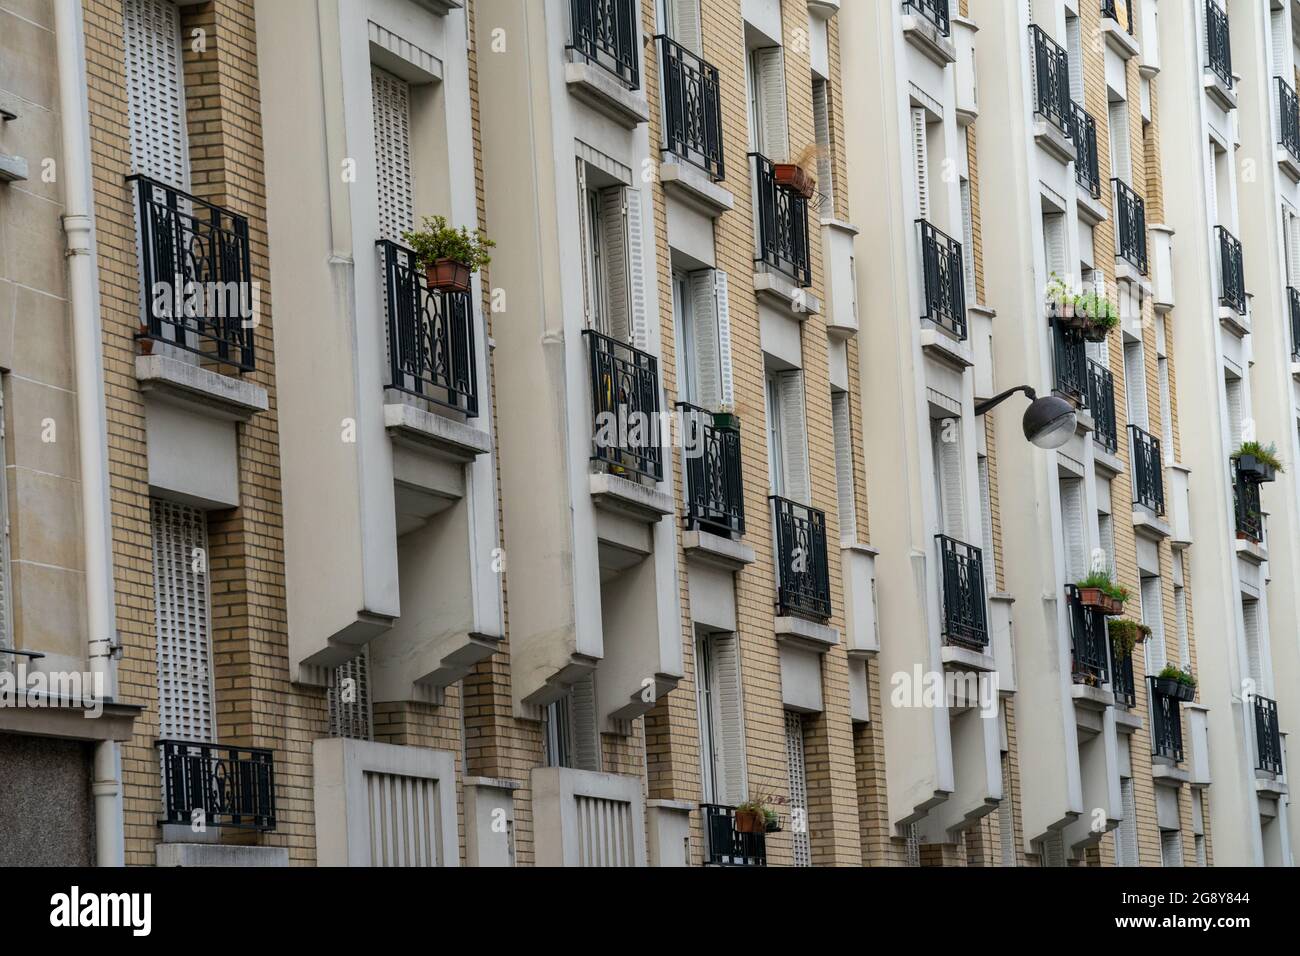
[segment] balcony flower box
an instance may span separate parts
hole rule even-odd
[[[470,277],[473,272],[489,264],[491,260],[488,251],[496,244],[480,231],[472,234],[463,226],[458,230],[450,226],[443,215],[424,218],[422,229],[403,232],[402,239],[410,246],[424,270],[428,290],[455,293],[466,293],[470,291]]]
[[[1183,702],[1192,702],[1195,697],[1196,681],[1191,673],[1173,665],[1167,665],[1153,680],[1153,685],[1158,693],[1168,698]]]
[[[1244,442],[1232,456],[1238,473],[1244,479],[1258,483],[1274,481],[1278,471],[1283,470],[1276,453],[1276,445],[1263,446],[1257,441]]]
[[[470,291],[470,270],[468,265],[449,258],[437,260],[426,266],[426,284],[432,290],[463,293]]]
[[[1082,605],[1106,615],[1117,615],[1123,612],[1123,601],[1116,598],[1106,593],[1099,587],[1079,588],[1079,598]]]
[[[816,179],[797,163],[774,163],[774,173],[777,186],[785,189],[805,199],[810,199],[814,196],[816,188]]]
[[[739,418],[735,413],[728,411],[718,411],[713,413],[712,417],[712,421],[714,428],[735,431],[739,431],[740,427],[740,422]]]

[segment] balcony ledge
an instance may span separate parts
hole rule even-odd
[[[1095,227],[1109,218],[1109,214],[1099,198],[1094,198],[1089,191],[1076,183],[1077,205],[1079,216],[1089,225]]]
[[[1237,109],[1237,96],[1234,88],[1227,85],[1218,74],[1208,68],[1204,68],[1202,76],[1202,84],[1205,91],[1220,106],[1226,111]],[[1234,73],[1234,82],[1236,77]]]
[[[1139,713],[1129,710],[1116,707],[1114,712],[1117,732],[1126,733],[1133,733],[1143,728],[1143,720]]]
[[[183,843],[163,843],[156,846],[156,864],[161,867],[288,867],[288,847],[248,846],[225,844]]]
[[[775,619],[774,628],[778,644],[824,653],[841,642],[839,629],[794,616],[782,616]]]
[[[839,12],[841,4],[841,0],[808,0],[808,5],[810,14],[815,17],[822,20],[827,20],[833,17]]]
[[[643,485],[638,482],[616,475],[600,472],[589,475],[590,492],[596,506],[601,509],[649,523],[653,523],[674,512],[675,503],[671,494]]]
[[[1294,182],[1300,182],[1300,159],[1295,156],[1288,150],[1284,148],[1278,148],[1276,151],[1276,161],[1286,175]]]
[[[423,7],[436,15],[443,16],[448,15],[451,11],[462,8],[463,4],[460,0],[415,0],[416,5]]]
[[[1268,561],[1268,552],[1266,547],[1261,543],[1239,537],[1235,539],[1234,546],[1235,553],[1240,557],[1256,565],[1262,565]]]
[[[648,100],[643,92],[629,89],[615,77],[603,68],[579,59],[565,64],[565,79],[570,92],[576,97],[607,117],[628,129],[635,129],[638,125],[648,122],[650,116]]]
[[[1287,795],[1289,790],[1286,782],[1267,772],[1256,769],[1255,789],[1257,794],[1280,797]]]
[[[953,40],[940,32],[936,26],[923,16],[911,14],[904,14],[901,19],[902,30],[906,39],[912,43],[924,54],[941,67],[957,62],[956,46]]]
[[[1084,435],[1095,432],[1095,420],[1085,407],[1076,409],[1076,434],[1080,435]]]
[[[920,331],[920,343],[923,350],[939,360],[960,370],[974,366],[973,348],[969,340],[959,340],[946,330],[927,319],[923,319]]]
[[[1147,297],[1153,293],[1149,277],[1141,273],[1135,265],[1125,258],[1117,254],[1115,260],[1116,280],[1129,282],[1140,287]]]
[[[1290,368],[1293,379],[1300,381],[1300,362],[1293,359],[1290,364]]]
[[[1120,24],[1113,17],[1103,17],[1101,21],[1101,29],[1107,41],[1115,52],[1126,61],[1139,54],[1140,48],[1138,41]]]
[[[998,663],[992,654],[954,645],[946,645],[941,648],[941,660],[945,669],[962,670],[977,672],[998,672]]]
[[[0,183],[22,182],[28,179],[29,171],[28,164],[25,158],[19,156],[0,153]]]
[[[1135,531],[1147,534],[1148,537],[1153,537],[1157,540],[1167,538],[1171,535],[1171,529],[1166,520],[1149,512],[1144,508],[1137,506],[1132,513],[1132,521]]]
[[[1177,786],[1190,781],[1190,775],[1188,771],[1171,762],[1169,758],[1156,755],[1152,757],[1153,762],[1152,769],[1153,780],[1170,784]]]
[[[1068,164],[1076,159],[1077,152],[1073,141],[1068,138],[1067,134],[1050,121],[1042,118],[1035,118],[1033,125],[1033,134],[1038,145],[1063,164]]]
[[[136,355],[136,376],[143,391],[156,393],[174,403],[188,407],[214,418],[232,421],[247,421],[270,406],[266,389],[240,378],[225,375],[164,354]]]
[[[1097,465],[1110,473],[1112,477],[1123,474],[1125,470],[1123,462],[1115,455],[1094,441],[1094,458]]]
[[[385,395],[384,414],[385,427],[394,440],[423,449],[432,449],[456,461],[471,462],[478,456],[491,451],[491,437],[489,433],[465,422],[460,422],[420,407],[397,390],[388,390]]]
[[[1238,337],[1243,337],[1251,333],[1252,329],[1249,316],[1240,313],[1230,306],[1218,305],[1218,317],[1220,324]]]
[[[797,320],[803,321],[810,315],[820,314],[822,310],[822,302],[807,289],[799,286],[793,280],[781,273],[772,271],[753,273],[753,282],[755,293],[770,303],[785,310]]]
[[[1071,696],[1076,706],[1091,710],[1104,712],[1106,708],[1113,707],[1115,701],[1114,696],[1111,692],[1099,687],[1090,686],[1086,684],[1074,683],[1071,689]]]
[[[693,165],[675,158],[660,163],[659,178],[665,190],[701,214],[714,218],[734,208],[734,198],[732,193],[712,180],[706,173]]]
[[[722,569],[734,571],[754,562],[756,558],[754,550],[739,540],[700,530],[689,530],[682,533],[682,546],[687,558]]]

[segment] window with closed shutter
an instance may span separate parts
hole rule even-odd
[[[755,50],[751,56],[751,106],[753,127],[752,134],[755,149],[773,162],[786,162],[789,158],[789,146],[784,59],[781,47],[768,47]]]
[[[828,81],[815,76],[812,81],[812,92],[815,138],[818,151],[818,169],[817,188],[824,198],[825,215],[833,215],[834,204],[833,157],[831,145],[830,120],[830,98]]]
[[[1015,828],[1011,773],[1009,753],[1001,752],[1002,796],[998,809],[1000,848],[1000,866],[1013,867],[1017,865]]]
[[[811,504],[806,426],[804,379],[803,370],[785,370],[777,373],[779,401],[778,412],[780,416],[781,462],[783,469],[784,497],[803,504]]]
[[[1174,450],[1169,369],[1168,359],[1164,356],[1158,356],[1157,361],[1162,449],[1162,455],[1165,463],[1172,463]]]
[[[926,110],[920,107],[911,107],[911,127],[915,185],[917,201],[917,217],[928,220],[930,212],[929,194],[928,137]]]
[[[1124,370],[1128,423],[1136,425],[1144,430],[1148,428],[1148,418],[1145,370],[1142,345],[1140,341],[1129,341],[1124,343]]]
[[[1099,545],[1103,552],[1106,570],[1114,577],[1116,573],[1115,548],[1115,536],[1113,516],[1109,513],[1099,511],[1098,515],[1099,537]]]
[[[1177,830],[1161,830],[1161,839],[1162,867],[1183,867],[1181,832]]]
[[[374,143],[376,167],[378,211],[380,238],[400,243],[402,233],[413,228],[414,216],[410,122],[410,84],[377,66],[371,68]]]
[[[1042,866],[1047,867],[1063,867],[1067,866],[1063,837],[1060,831],[1053,831],[1041,841],[1042,853]]]
[[[1109,133],[1112,175],[1129,185],[1133,185],[1130,148],[1128,104],[1122,100],[1114,100],[1108,104]]]
[[[1225,376],[1225,389],[1228,420],[1227,424],[1231,445],[1234,450],[1242,444],[1245,416],[1243,380],[1234,376]]]
[[[333,681],[327,693],[329,728],[330,736],[367,740],[372,739],[371,703],[368,680],[369,662],[368,648],[364,648],[361,652],[348,661],[334,669]]]
[[[1246,663],[1248,675],[1254,682],[1256,692],[1261,694],[1265,693],[1264,679],[1263,656],[1260,625],[1259,601],[1252,599],[1242,601],[1243,621],[1247,659]]]
[[[857,536],[856,521],[856,508],[854,488],[853,451],[850,400],[849,393],[834,389],[831,394],[831,405],[835,453],[838,509],[840,537],[842,541],[855,541]]]
[[[1122,817],[1119,827],[1116,831],[1116,865],[1124,867],[1134,867],[1139,865],[1139,856],[1134,783],[1132,778],[1121,776],[1120,781],[1121,787]]]
[[[1065,280],[1072,271],[1068,268],[1065,229],[1065,215],[1058,212],[1044,212],[1042,218],[1046,264],[1049,274],[1053,274]]]
[[[990,594],[996,592],[996,571],[992,515],[990,471],[988,457],[979,455],[977,464],[981,503],[981,545],[986,589]]]
[[[974,251],[973,214],[971,184],[967,178],[963,177],[960,180],[960,193],[963,233],[962,250],[966,287],[973,295],[976,285]]]
[[[206,516],[199,509],[163,499],[151,500],[160,739],[207,742],[215,740],[214,696],[212,675]]]
[[[1084,497],[1082,480],[1077,478],[1061,478],[1060,483],[1060,495],[1066,572],[1070,581],[1078,581],[1087,576],[1089,561],[1084,520]]]
[[[1078,16],[1066,16],[1066,44],[1069,69],[1071,98],[1081,106],[1084,102],[1083,62],[1081,20]]]
[[[600,333],[642,349],[649,347],[649,317],[645,306],[644,249],[641,197],[638,191],[620,186],[596,187],[589,185],[585,164],[579,161],[580,228],[588,326]]]
[[[710,655],[711,675],[714,703],[715,751],[718,767],[715,777],[721,803],[734,806],[745,801],[747,792],[741,677],[739,655],[739,637],[735,634],[718,634],[711,638]]]
[[[698,56],[703,56],[700,0],[663,0],[663,21],[665,29],[674,40]]]
[[[937,501],[942,533],[959,540],[965,540],[965,516],[962,471],[962,445],[959,419],[931,419],[931,426]]]
[[[698,726],[701,763],[701,798],[704,803],[718,803],[719,783],[718,775],[719,765],[715,713],[717,705],[714,685],[711,641],[708,636],[699,636],[695,643],[695,670]]]
[[[123,35],[132,164],[134,171],[184,191],[189,190],[189,177],[179,9],[171,0],[123,0]]]
[[[807,783],[802,718],[797,712],[786,711],[785,722],[791,820],[793,862],[795,866],[812,866],[810,839],[808,831],[808,815]]]
[[[1165,643],[1161,580],[1158,576],[1143,576],[1141,580],[1140,589],[1142,622],[1151,628],[1151,637],[1143,644],[1146,654],[1146,672],[1150,674],[1159,672],[1167,663]]]

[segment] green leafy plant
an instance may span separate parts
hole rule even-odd
[[[423,228],[402,233],[402,239],[412,250],[421,266],[428,267],[440,260],[449,259],[465,265],[472,271],[476,271],[489,264],[491,260],[488,250],[495,247],[495,242],[486,237],[482,230],[472,233],[463,225],[459,230],[449,226],[445,216],[424,217],[422,224]]]
[[[1126,588],[1113,582],[1108,571],[1098,570],[1091,573],[1075,585],[1079,590],[1090,589],[1098,589],[1104,594],[1118,601],[1123,602],[1128,600],[1129,594]]]
[[[1060,305],[1074,302],[1075,296],[1073,290],[1053,271],[1045,289],[1045,296],[1048,301]]]
[[[1095,292],[1089,292],[1078,296],[1074,299],[1075,313],[1084,315],[1094,327],[1103,328],[1108,331],[1117,327],[1120,322],[1118,311],[1109,300]]]
[[[1171,664],[1165,666],[1158,675],[1158,678],[1173,680],[1183,685],[1193,689],[1198,685],[1196,679],[1190,672]]]
[[[1130,657],[1136,644],[1151,636],[1151,628],[1145,624],[1129,619],[1112,618],[1108,623],[1108,631],[1113,643],[1115,652],[1122,658]]]
[[[1284,468],[1278,456],[1276,444],[1272,443],[1266,446],[1257,441],[1246,441],[1235,451],[1229,456],[1234,460],[1238,459],[1245,455],[1253,456],[1263,464],[1270,466],[1278,472],[1283,472]]]

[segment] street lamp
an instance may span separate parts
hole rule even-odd
[[[975,404],[975,416],[983,415],[1016,392],[1023,392],[1030,401],[1023,417],[1023,429],[1026,439],[1036,446],[1045,449],[1056,449],[1065,444],[1076,431],[1077,415],[1074,405],[1062,398],[1054,395],[1039,398],[1032,387],[1024,385],[1011,388],[994,397]]]

